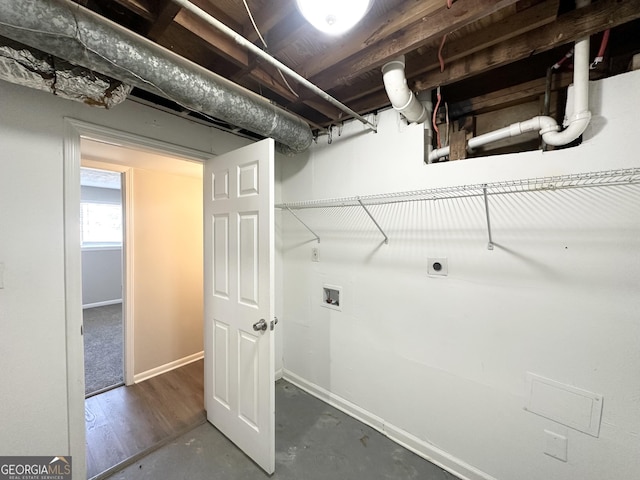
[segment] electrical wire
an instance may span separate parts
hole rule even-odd
[[[610,33],[610,29],[604,30],[604,32],[600,47],[598,53],[596,57],[590,65],[590,69],[595,69],[598,64],[602,62],[604,57],[609,39]]]
[[[559,60],[550,68],[553,70],[558,70],[565,61],[572,57],[574,53],[574,49],[572,48]]]
[[[441,143],[440,132],[437,126],[436,119],[437,114],[441,101],[441,97],[440,86],[438,86],[437,89],[437,102],[433,110],[432,121],[433,129],[436,133],[437,144],[437,148],[441,148]]]
[[[604,32],[600,48],[598,53],[598,57],[603,57],[609,40],[610,33],[610,29],[608,29],[604,31]]]
[[[244,5],[248,14],[250,20],[253,26],[256,33],[263,44],[266,50],[267,47],[268,48],[265,40],[261,34],[255,22],[254,18],[248,5],[246,1],[247,0],[243,0]]]
[[[445,110],[446,126],[445,145],[449,145],[450,143],[450,124],[449,113],[448,102],[445,102]]]
[[[447,37],[446,33],[442,38],[438,52],[438,58],[440,65],[440,72],[444,72],[445,65],[443,56],[442,55],[442,51]]]
[[[253,26],[255,31],[262,43],[266,51],[268,51],[268,46],[264,38],[261,34],[259,30],[252,14],[249,6],[246,0],[242,0],[250,20]],[[286,86],[293,95],[298,98],[300,96],[293,89],[288,82],[279,68],[277,70],[280,76]]]

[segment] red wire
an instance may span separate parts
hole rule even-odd
[[[610,34],[610,29],[608,29],[604,31],[604,32],[600,47],[598,54],[598,57],[604,57]]]
[[[432,120],[433,128],[436,133],[437,144],[437,148],[441,148],[441,142],[440,133],[436,123],[436,120],[437,112],[441,102],[441,98],[440,89],[438,86],[437,95],[437,102],[433,112]]]
[[[574,52],[573,48],[565,54],[562,58],[551,67],[554,70],[559,69],[562,64],[568,59],[572,57]]]
[[[444,59],[442,55],[442,50],[446,40],[447,36],[447,34],[445,34],[442,39],[438,52],[438,57],[440,64],[440,68],[441,72],[443,72],[445,67]]]

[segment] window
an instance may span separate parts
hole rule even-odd
[[[120,204],[82,202],[80,219],[81,223],[81,241],[83,247],[122,246],[122,209]]]

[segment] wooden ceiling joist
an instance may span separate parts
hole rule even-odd
[[[334,87],[341,83],[345,84],[351,79],[361,74],[381,66],[388,61],[398,56],[409,52],[421,46],[434,39],[439,39],[446,34],[491,14],[502,8],[514,4],[516,0],[467,0],[454,3],[451,9],[441,9],[437,11],[430,17],[428,22],[417,22],[398,32],[384,42],[379,42],[340,62],[339,69],[343,72],[349,72],[337,78],[333,69],[323,72],[313,77],[312,81],[322,88],[329,89]]]
[[[154,9],[153,4],[150,0],[114,0],[119,4],[136,14],[151,22],[155,21],[156,17],[154,13]]]
[[[573,10],[558,17],[554,23],[515,37],[508,42],[504,42],[447,64],[445,71],[433,70],[415,82],[415,88],[420,91],[432,89],[440,85],[446,85],[498,67],[565,44],[574,42],[579,39],[628,22],[640,18],[640,0],[627,0],[623,2],[616,0],[603,0],[577,10]]]
[[[580,37],[625,24],[624,31],[613,31],[605,59],[598,72],[602,76],[623,71],[624,64],[617,66],[605,60],[609,55],[622,61],[638,51],[640,42],[630,38],[630,33],[640,22],[640,0],[595,0],[589,6],[576,10],[571,0],[458,0],[448,9],[445,0],[381,0],[376,2],[362,21],[351,31],[341,37],[332,37],[319,33],[302,18],[294,0],[189,0],[194,4],[261,48],[262,44],[250,20],[249,9],[260,32],[268,44],[268,52],[335,98],[360,114],[387,107],[389,103],[382,81],[381,66],[400,55],[406,55],[405,74],[413,90],[429,90],[439,85],[452,85],[447,93],[458,99],[480,100],[483,95],[490,97],[498,88],[513,87],[513,93],[495,96],[495,102],[508,104],[520,95],[531,95],[540,88],[539,77],[547,61],[556,54],[535,55],[573,42]],[[347,116],[337,108],[287,77],[295,94],[291,92],[275,68],[253,55],[210,25],[182,9],[172,0],[71,0],[139,33],[210,70],[239,84],[304,118],[314,128],[345,120]],[[441,41],[447,35],[442,50],[446,69],[441,73],[438,55]],[[482,73],[501,75],[495,82]],[[463,81],[476,76],[479,82]]]
[[[168,27],[174,20],[175,17],[182,8],[176,4],[171,0],[164,0],[159,4],[158,13],[147,33],[147,37],[152,40],[156,40],[161,37]]]

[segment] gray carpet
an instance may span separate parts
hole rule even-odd
[[[302,391],[286,381],[278,381],[276,385],[276,473],[269,477],[216,429],[209,423],[204,424],[111,476],[110,480],[173,480],[178,479],[201,480],[373,480],[458,480],[454,476],[398,445],[376,431]]]
[[[110,387],[123,384],[123,337],[122,304],[112,305],[87,309],[83,310],[85,365],[85,395],[90,395]]]

